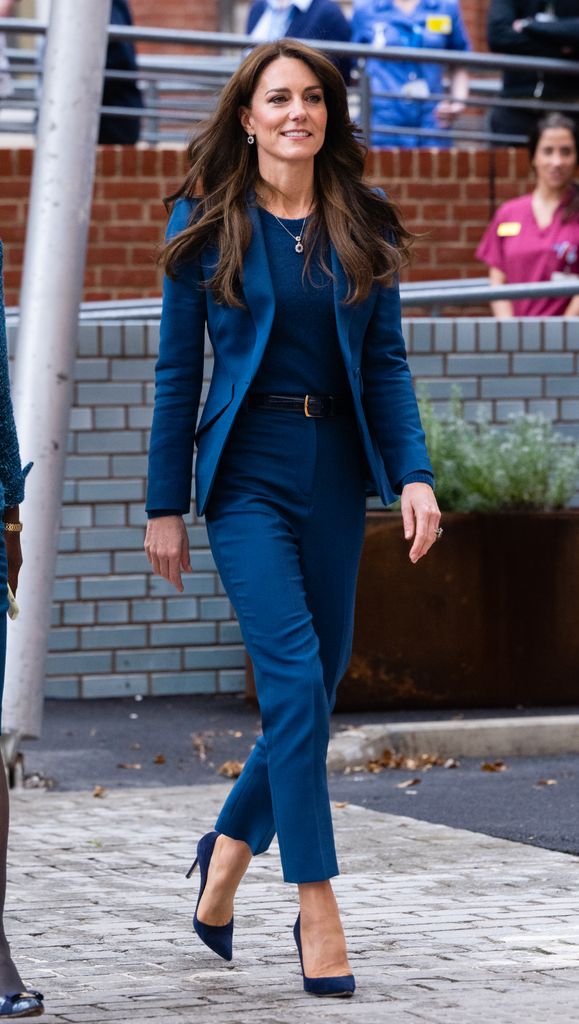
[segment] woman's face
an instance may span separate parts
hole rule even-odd
[[[538,183],[557,190],[566,188],[572,181],[576,170],[578,157],[573,134],[567,128],[551,128],[544,131],[540,137],[533,160],[533,165],[536,172]]]
[[[324,144],[327,119],[327,109],[321,82],[307,64],[296,58],[279,57],[266,67],[259,78],[249,107],[240,108],[240,117],[243,128],[255,138],[261,173],[272,163],[292,163],[312,160]]]

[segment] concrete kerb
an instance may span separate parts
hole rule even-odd
[[[528,718],[481,719],[473,721],[421,722],[369,725],[346,730],[334,736],[330,743],[328,754],[328,770],[334,772],[363,765],[380,757],[386,749],[411,757],[424,753],[444,757],[473,757],[540,756],[579,752],[579,715],[553,715]]]

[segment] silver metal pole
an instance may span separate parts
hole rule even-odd
[[[27,229],[14,385],[14,405],[22,457],[35,463],[27,484],[23,539],[24,564],[19,591],[20,616],[10,631],[4,701],[6,725],[24,736],[38,736],[41,730],[45,661],[51,605],[79,313],[82,290],[110,9],[111,0],[53,0],[45,53],[44,78]]]

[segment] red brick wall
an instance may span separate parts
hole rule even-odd
[[[219,0],[161,0],[131,0],[131,9],[135,25],[143,27],[170,28],[193,30],[219,31]],[[190,48],[181,48],[173,45],[166,47],[156,44],[139,44],[139,52],[171,53],[192,52]]]
[[[487,51],[486,30],[487,15],[490,4],[490,0],[461,0],[461,8],[473,50],[478,51]]]
[[[446,279],[479,276],[485,273],[484,266],[474,259],[474,252],[496,205],[529,189],[531,185],[528,157],[525,150],[504,149],[495,151],[437,150],[410,150],[370,151],[366,168],[370,179],[377,184],[381,184],[399,204],[410,228],[423,236],[416,244],[414,264],[410,273],[411,280]]]
[[[410,275],[414,280],[463,278],[481,275],[485,270],[474,258],[474,250],[491,214],[491,168],[495,167],[495,196],[498,201],[523,193],[529,186],[527,157],[523,151],[396,151],[370,152],[368,159],[368,175],[399,202],[412,230],[426,234],[417,245],[415,262]],[[103,299],[155,295],[160,294],[160,273],[154,262],[155,247],[162,236],[166,218],[161,198],[175,189],[186,169],[186,158],[182,148],[101,147],[98,156],[85,285],[85,299]],[[32,150],[0,150],[0,236],[5,244],[5,284],[7,304],[17,304],[32,157]]]

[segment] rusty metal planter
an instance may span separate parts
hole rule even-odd
[[[385,512],[369,513],[359,578],[353,653],[349,669],[338,691],[338,708],[351,710],[573,704],[579,701],[579,511],[570,510],[554,513],[444,514],[444,537],[416,567],[409,563],[399,515]]]

